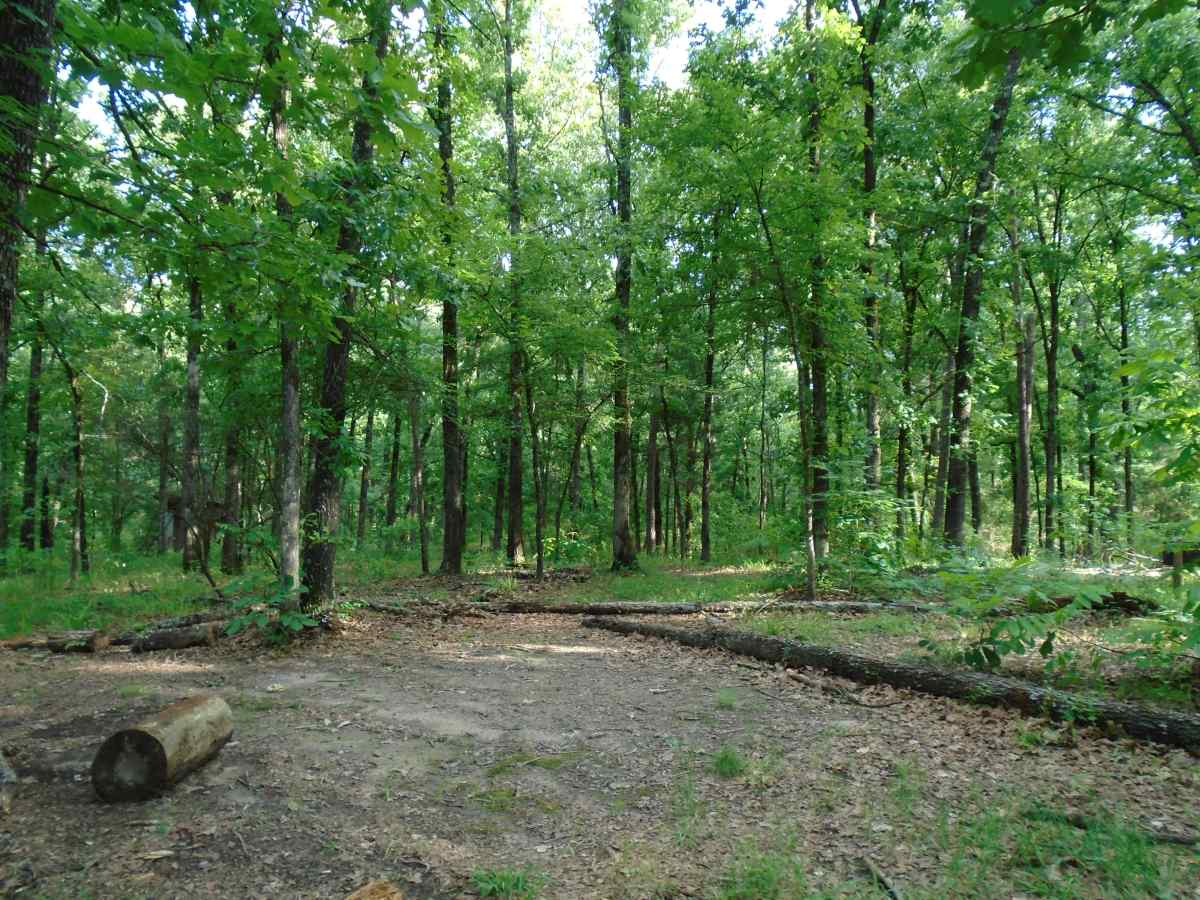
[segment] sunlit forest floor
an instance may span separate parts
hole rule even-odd
[[[1150,842],[1146,834],[1200,832],[1200,768],[1189,753],[879,686],[856,695],[871,708],[734,657],[580,628],[579,617],[546,615],[444,616],[429,601],[471,601],[483,595],[563,600],[762,601],[763,611],[728,624],[810,642],[954,665],[952,648],[971,628],[954,614],[773,612],[768,605],[794,585],[790,571],[764,562],[695,567],[651,559],[640,576],[575,575],[538,585],[485,562],[464,579],[419,578],[413,563],[348,553],[339,577],[348,603],[339,630],[277,650],[248,634],[205,648],[135,657],[119,650],[89,656],[0,651],[0,743],[23,778],[12,815],[0,823],[0,894],[45,897],[342,897],[373,878],[391,879],[410,897],[771,898],[884,896],[871,865],[907,898],[1194,896],[1200,873],[1197,850]],[[235,711],[235,738],[212,762],[158,801],[105,806],[95,801],[86,774],[97,744],[119,727],[200,690],[219,692]],[[0,606],[0,637],[67,626],[111,628],[196,609],[195,598],[212,594],[203,580],[182,580],[162,564],[132,561],[71,589],[52,571],[5,582],[16,589]],[[1005,663],[1028,674],[1187,709],[1186,683],[1147,677],[1110,651],[1134,644],[1137,620],[1095,617],[1078,626],[1076,662],[1045,674],[1028,658]],[[830,578],[828,599],[900,597],[954,605],[955,578],[918,573],[902,578]],[[1085,584],[1098,577],[1147,592],[1160,590],[1162,574],[1152,571],[1054,574],[1062,583]],[[394,616],[360,607],[363,600],[386,602],[410,613]],[[704,624],[706,616],[671,617],[672,625]],[[251,592],[256,579],[242,579],[225,590]],[[985,586],[1003,593],[999,575]]]

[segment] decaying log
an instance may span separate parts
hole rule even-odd
[[[0,815],[7,815],[11,810],[11,806],[17,783],[17,777],[15,771],[6,759],[2,750],[0,750]]]
[[[18,650],[23,649],[45,650],[59,653],[72,652],[94,653],[104,649],[112,643],[111,638],[98,630],[76,630],[50,634],[39,638],[18,638],[0,642],[0,649]]]
[[[930,666],[875,659],[835,649],[717,628],[691,630],[611,618],[596,617],[584,619],[583,625],[624,634],[637,634],[670,640],[697,648],[714,648],[786,666],[818,668],[861,683],[891,685],[934,695],[989,705],[1013,707],[1029,714],[1086,724],[1119,726],[1129,735],[1187,749],[1200,749],[1200,716],[1148,708],[1129,703],[1089,698],[1012,678],[983,673],[946,670]]]
[[[203,645],[210,646],[216,642],[223,633],[225,622],[211,622],[180,628],[174,628],[151,632],[138,637],[131,645],[131,652],[136,653],[173,649],[180,649]]]
[[[182,628],[214,622],[224,621],[228,616],[228,611],[217,611],[186,615],[158,621],[143,626],[137,630],[126,632],[113,639],[112,644],[118,646],[126,646],[131,645],[151,633],[167,630]]]
[[[105,801],[137,801],[152,798],[214,757],[232,736],[232,714],[226,702],[216,695],[200,695],[175,703],[150,719],[110,736],[99,749],[91,767],[92,782],[98,796]]]

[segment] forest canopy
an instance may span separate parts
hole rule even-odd
[[[335,600],[338,548],[418,556],[423,570],[459,574],[479,558],[534,565],[589,563],[634,572],[641,554],[790,563],[809,592],[838,565],[892,571],[936,559],[1048,558],[1091,565],[1146,556],[1183,566],[1200,546],[1200,116],[1200,4],[1186,0],[869,0],[710,4],[702,24],[672,0],[592,0],[585,13],[556,0],[405,0],[401,2],[29,0],[0,10],[0,554],[6,575],[60,566],[85,577],[96,559],[172,553],[207,578],[269,572],[281,604],[315,611]],[[689,26],[684,73],[661,78],[664,49]]]

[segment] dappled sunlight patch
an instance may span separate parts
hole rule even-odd
[[[115,656],[101,656],[94,660],[85,660],[77,662],[73,667],[75,671],[96,673],[105,675],[190,674],[211,672],[216,668],[215,664],[181,659],[169,656],[135,657],[128,655],[123,659],[119,659]]]

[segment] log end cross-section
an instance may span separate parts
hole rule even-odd
[[[232,736],[232,714],[226,701],[214,695],[202,695],[177,702],[150,719],[110,736],[100,748],[92,764],[92,782],[98,796],[105,801],[138,801],[152,798],[214,757]]]

